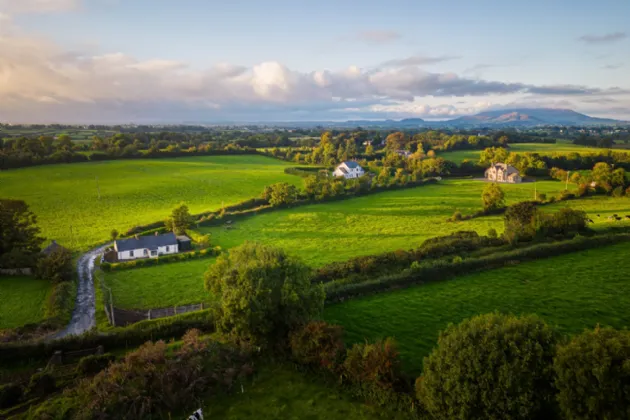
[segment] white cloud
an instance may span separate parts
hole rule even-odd
[[[583,86],[541,86],[522,83],[510,83],[463,77],[454,73],[432,73],[416,67],[421,58],[397,60],[398,65],[367,70],[353,66],[340,70],[295,71],[276,61],[263,62],[250,67],[221,63],[204,70],[196,70],[180,62],[162,59],[140,60],[122,53],[92,54],[88,51],[68,52],[48,40],[0,33],[0,116],[0,120],[80,122],[84,121],[181,120],[200,118],[206,121],[226,118],[255,120],[260,119],[289,120],[293,117],[308,119],[312,117],[324,118],[358,110],[365,115],[421,116],[439,118],[473,113],[499,102],[496,97],[525,96],[555,100],[567,98],[619,98],[618,108],[630,103],[630,91],[618,88],[604,89]],[[457,104],[463,97],[465,104]]]
[[[389,60],[381,64],[381,67],[398,67],[415,66],[419,66],[440,63],[446,61],[454,60],[462,57],[458,56],[452,56],[448,55],[438,56],[433,56],[415,55],[402,59],[397,59]]]
[[[7,14],[32,13],[44,13],[66,11],[75,9],[79,6],[80,0],[0,0],[0,12]]]

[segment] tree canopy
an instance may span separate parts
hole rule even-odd
[[[20,200],[0,199],[0,266],[11,268],[33,267],[44,240],[40,235],[40,230],[37,224],[37,218],[35,214],[30,211],[29,207],[25,202]]]
[[[187,205],[182,204],[173,210],[170,217],[165,221],[165,225],[167,229],[173,232],[177,235],[184,234],[186,230],[194,223],[194,219],[190,213]]]
[[[485,186],[482,192],[482,197],[483,207],[485,211],[489,211],[499,209],[505,206],[505,195],[499,184],[493,183]]]

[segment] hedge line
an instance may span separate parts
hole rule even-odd
[[[189,260],[214,257],[219,255],[222,251],[221,247],[217,246],[213,248],[208,248],[196,251],[174,254],[160,256],[156,258],[150,258],[140,259],[128,262],[114,263],[103,262],[100,266],[103,271],[107,272],[124,270],[139,267],[144,267],[171,263]]]
[[[332,282],[325,284],[326,302],[335,302],[362,295],[434,281],[443,280],[452,277],[478,271],[497,268],[530,260],[550,257],[572,252],[630,241],[630,233],[622,233],[620,234],[609,234],[590,237],[578,237],[568,240],[557,242],[536,244],[528,247],[495,253],[477,258],[449,260],[434,260],[421,263],[414,267],[395,274],[387,275],[371,280],[351,284],[348,280],[344,281]]]
[[[290,167],[283,170],[285,174],[293,175],[301,177],[308,177],[314,175],[318,175],[319,172],[327,169],[324,167]]]
[[[135,347],[149,341],[160,340],[179,339],[187,330],[195,328],[208,333],[214,332],[214,310],[210,309],[179,315],[172,317],[143,321],[124,328],[119,328],[108,334],[100,334],[96,332],[92,332],[79,336],[74,336],[51,342],[28,342],[0,344],[0,365],[9,365],[17,361],[23,362],[29,360],[41,360],[49,358],[56,350],[69,351],[74,351],[104,346],[106,351],[123,348]]]

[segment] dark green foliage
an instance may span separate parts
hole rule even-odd
[[[156,258],[137,259],[132,261],[117,263],[113,263],[103,262],[100,267],[104,272],[116,271],[135,268],[138,267],[144,267],[170,263],[197,259],[214,257],[220,255],[221,251],[221,247],[217,246],[216,247],[203,249],[196,251],[173,254],[163,255]]]
[[[557,336],[542,320],[534,316],[518,317],[496,314],[487,314],[467,320],[456,326],[451,324],[440,336],[437,347],[425,361],[423,374],[416,382],[418,398],[436,419],[520,419],[543,418],[553,399],[553,374],[552,363]]]
[[[21,400],[23,396],[24,392],[23,388],[19,384],[10,383],[6,384],[0,385],[0,409],[5,409],[17,405]]]
[[[28,206],[24,201],[18,200],[0,199],[0,267],[13,268],[33,267],[40,251],[44,239],[39,237],[40,231],[35,214],[30,211]]]
[[[177,235],[181,235],[185,234],[186,229],[193,225],[194,219],[190,213],[188,207],[184,204],[182,204],[173,210],[170,217],[164,222],[166,229],[173,232]]]
[[[482,193],[482,197],[483,207],[484,211],[489,211],[499,209],[505,207],[505,195],[503,191],[498,184],[493,183],[487,185],[484,189]]]
[[[403,381],[401,377],[399,355],[395,342],[391,337],[374,343],[358,343],[352,346],[347,352],[346,358],[343,364],[343,370],[342,377],[354,385],[359,395],[372,403],[383,405],[395,399],[394,393],[403,387]]]
[[[290,334],[289,341],[292,355],[294,360],[301,364],[316,367],[321,367],[335,371],[345,350],[342,336],[344,331],[340,326],[328,324],[323,321],[313,321],[294,331]]]
[[[323,287],[311,284],[311,269],[296,258],[288,256],[280,249],[255,243],[247,242],[241,246],[231,249],[229,255],[222,255],[209,268],[205,275],[205,287],[221,298],[216,329],[262,345],[284,341],[290,331],[307,322],[322,309],[324,297]]]
[[[49,280],[54,283],[58,283],[71,280],[74,271],[72,255],[70,251],[62,247],[57,247],[47,255],[41,257],[37,262],[35,273],[36,277],[43,279]]]
[[[31,376],[27,390],[27,394],[30,396],[40,397],[48,395],[56,391],[57,388],[55,379],[53,375],[49,372],[44,371],[44,372],[37,373]]]
[[[567,344],[559,347],[554,362],[556,377],[555,384],[558,390],[557,400],[567,419],[585,420],[606,419],[630,419],[630,332],[626,330],[619,331],[609,328],[598,328],[592,331],[587,331],[575,337]]]
[[[74,418],[84,419],[101,418],[153,418],[157,416],[192,408],[202,396],[206,396],[209,391],[216,393],[230,391],[234,385],[253,372],[250,351],[244,348],[235,347],[201,339],[199,331],[191,330],[183,338],[183,345],[172,353],[168,351],[167,345],[162,341],[146,343],[137,350],[126,355],[122,361],[112,364],[93,378],[84,380],[75,390],[77,412]]]
[[[115,356],[109,353],[99,355],[92,355],[81,358],[78,363],[76,369],[77,374],[81,376],[86,376],[95,374],[101,371],[109,366],[113,362],[117,359]]]
[[[538,211],[534,202],[521,202],[507,207],[504,217],[504,226],[505,224],[504,234],[505,238],[511,243],[515,243],[519,241],[533,239],[536,233],[538,221]]]

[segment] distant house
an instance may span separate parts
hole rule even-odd
[[[357,162],[351,161],[345,161],[338,165],[333,173],[334,177],[343,177],[347,179],[359,178],[365,174],[365,172],[361,166]]]
[[[402,157],[408,158],[411,157],[412,153],[410,151],[402,150],[397,150],[395,153]]]
[[[138,236],[128,239],[116,240],[114,243],[114,250],[116,251],[118,260],[120,261],[144,258],[155,258],[161,255],[179,253],[179,247],[177,237],[173,232],[167,234],[148,236]]]
[[[64,247],[60,245],[54,240],[52,240],[50,244],[44,249],[42,251],[43,254],[47,256],[54,252],[58,250],[65,249]]]
[[[491,181],[507,183],[522,183],[522,178],[519,173],[519,172],[515,167],[502,163],[497,163],[488,168],[485,172],[485,176],[487,180]]]

